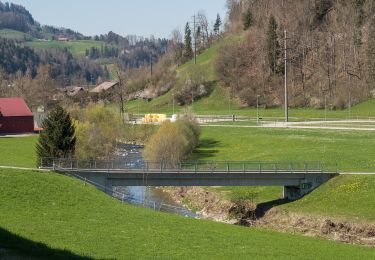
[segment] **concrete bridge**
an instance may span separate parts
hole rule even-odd
[[[141,159],[138,161],[133,158],[131,161],[82,161],[67,159],[52,159],[42,165],[42,167],[51,167],[58,172],[89,180],[90,182],[97,183],[100,187],[104,187],[105,191],[110,191],[113,186],[284,186],[284,198],[291,199],[297,199],[310,192],[322,184],[338,174],[337,169],[332,169],[324,170],[322,166],[319,162],[206,162],[202,161],[196,162],[186,162],[173,164],[162,162],[155,163],[151,162],[145,162]]]

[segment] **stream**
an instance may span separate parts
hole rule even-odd
[[[153,209],[159,211],[177,214],[189,217],[199,218],[199,214],[191,211],[182,205],[177,203],[171,198],[169,194],[156,187],[147,187],[141,186],[137,187],[119,186],[114,186],[113,191],[115,192],[113,196],[125,202]],[[134,163],[134,165],[144,164],[143,163],[142,151],[143,147],[138,145],[133,145],[118,143],[115,155],[115,159]]]

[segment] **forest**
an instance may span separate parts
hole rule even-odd
[[[230,88],[233,95],[239,97],[245,106],[254,106],[258,94],[264,106],[280,106],[283,102],[284,58],[284,31],[287,31],[287,50],[288,82],[290,91],[289,96],[291,106],[298,107],[324,107],[325,100],[329,100],[331,108],[343,108],[371,97],[375,87],[375,2],[368,0],[311,0],[297,1],[285,0],[281,1],[275,0],[254,1],[248,0],[227,0],[228,14],[227,31],[245,34],[244,42],[223,46],[216,61],[216,69],[217,73],[226,87]]]

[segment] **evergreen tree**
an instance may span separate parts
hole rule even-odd
[[[189,23],[186,23],[185,29],[184,46],[184,57],[188,59],[189,59],[193,57],[192,42],[191,30],[189,26]]]
[[[269,23],[267,33],[267,58],[271,71],[275,74],[277,71],[277,63],[280,56],[280,46],[278,41],[277,32],[276,34],[277,24],[275,19],[272,15],[269,20]]]
[[[62,107],[58,106],[53,110],[43,122],[42,126],[44,130],[39,136],[39,140],[36,146],[37,156],[37,165],[39,166],[42,158],[59,158],[63,158],[71,156],[74,154],[76,139],[75,134],[75,130],[70,116]],[[42,163],[49,163],[44,159]]]
[[[253,19],[252,14],[250,8],[243,14],[242,20],[243,22],[243,26],[244,30],[246,30],[252,26],[254,22]]]
[[[367,52],[368,58],[368,68],[369,80],[372,86],[374,87],[375,85],[375,15],[372,19],[372,20],[369,27],[368,44],[368,48]]]
[[[213,28],[215,35],[218,35],[220,32],[220,28],[222,24],[222,22],[219,14],[217,14],[217,16],[216,20],[214,24],[214,28]]]

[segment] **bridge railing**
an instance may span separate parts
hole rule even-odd
[[[154,162],[144,161],[143,158],[131,158],[131,160],[80,160],[68,158],[43,158],[41,161],[41,168],[57,168],[71,170],[81,169],[104,170],[141,170],[147,172],[233,172],[315,172],[338,172],[338,168],[336,163],[332,164],[323,164],[318,161],[290,161],[278,162],[256,161],[189,161],[172,163],[163,161],[159,162]]]

